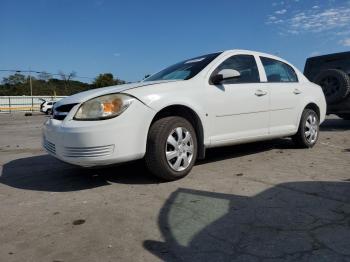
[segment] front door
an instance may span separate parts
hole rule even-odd
[[[268,135],[269,111],[269,93],[268,86],[261,84],[257,64],[254,56],[250,55],[235,55],[228,58],[215,69],[211,75],[213,75],[224,69],[232,69],[240,72],[240,77],[228,80],[224,80],[220,85],[214,85],[209,82],[207,85],[207,101],[210,123],[209,131],[212,145],[229,144],[236,141],[254,139]]]

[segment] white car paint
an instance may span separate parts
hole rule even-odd
[[[48,113],[52,112],[52,109],[54,105],[57,102],[53,100],[49,101],[45,101],[44,99],[44,101],[40,106],[40,111],[46,114],[50,114]]]
[[[301,72],[285,60],[267,54],[243,50],[230,50],[222,53],[195,76],[188,80],[171,80],[148,82],[142,82],[96,89],[74,95],[61,100],[55,104],[55,108],[69,104],[76,104],[69,112],[64,120],[50,119],[45,123],[43,130],[43,145],[49,153],[66,162],[82,166],[108,165],[142,158],[146,151],[147,136],[152,122],[157,113],[168,106],[177,105],[185,106],[195,112],[203,128],[203,147],[207,148],[294,135],[297,131],[302,112],[308,104],[313,103],[319,108],[320,122],[324,122],[326,111],[326,102],[322,91],[320,87],[308,81]],[[209,79],[214,70],[229,57],[242,54],[254,55],[260,76],[261,83],[224,84],[219,87],[215,85],[210,84]],[[121,115],[107,120],[95,121],[80,121],[74,120],[74,116],[82,103],[99,96],[114,93],[121,93],[136,97],[135,101]],[[264,68],[260,60],[260,56],[271,58],[286,63],[294,69],[299,81],[295,83],[268,83]]]

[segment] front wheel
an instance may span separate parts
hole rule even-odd
[[[187,175],[191,170],[197,158],[197,140],[195,131],[193,127],[185,118],[172,116],[158,120],[151,126],[148,137],[145,159],[146,165],[152,174],[167,181],[171,181],[179,179]]]
[[[317,114],[314,110],[310,109],[305,109],[302,114],[297,134],[292,137],[293,141],[300,147],[305,148],[312,148],[316,143],[318,139],[319,135],[319,118]]]

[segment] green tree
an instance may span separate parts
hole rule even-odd
[[[125,84],[125,81],[119,79],[114,77],[112,73],[106,73],[102,74],[99,74],[95,79],[93,83],[94,86],[99,88],[102,87],[111,86],[116,85]]]
[[[32,76],[33,96],[42,95],[49,95],[66,96],[74,94],[91,89],[95,88],[97,87],[95,83],[86,83],[71,79],[73,74],[68,75],[64,74],[64,79],[48,78],[49,75],[39,74],[37,77]],[[14,75],[10,75],[2,80],[3,84],[0,84],[0,96],[21,95],[30,95],[29,81],[29,77],[24,75],[16,74]],[[103,86],[110,85],[116,85],[125,83],[125,81],[115,78],[108,76],[113,80],[106,83],[102,84]]]
[[[41,71],[38,75],[38,79],[45,81],[45,82],[52,78],[52,75],[44,71],[42,73]]]
[[[64,81],[64,84],[65,92],[68,92],[68,89],[70,84],[70,80],[72,80],[72,78],[76,77],[76,73],[77,72],[73,71],[69,73],[64,73],[63,71],[59,71],[59,73],[58,73],[63,81]]]
[[[15,73],[15,74],[3,78],[3,82],[4,84],[13,85],[22,84],[26,82],[26,78],[25,75],[19,73]]]

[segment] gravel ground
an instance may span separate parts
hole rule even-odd
[[[141,161],[114,167],[95,169],[83,169],[65,164],[46,154],[41,148],[41,126],[47,117],[40,114],[25,118],[22,114],[0,114],[0,261],[221,261],[350,261],[350,121],[344,121],[335,117],[328,118],[322,127],[321,137],[315,148],[308,150],[294,148],[289,138],[210,150],[206,160],[199,162],[188,177],[176,182],[163,183],[147,173]]]

